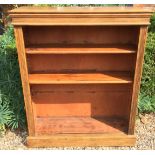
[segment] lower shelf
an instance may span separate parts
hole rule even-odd
[[[27,137],[27,145],[30,147],[87,147],[91,146],[95,147],[100,146],[134,146],[136,142],[136,138],[135,135],[117,134],[55,134],[57,135],[43,136],[31,136]]]
[[[85,134],[86,133],[109,133],[122,133],[127,132],[127,121],[123,120],[125,119],[117,118],[104,118],[100,117],[94,118],[90,117],[86,116],[88,117],[54,117],[48,118],[44,117],[40,118],[37,118],[35,122],[36,126],[35,127],[35,131],[36,135],[42,135],[61,134],[72,134],[77,133],[75,134],[81,133]]]
[[[105,72],[103,73],[86,73],[80,74],[76,73],[72,74],[29,74],[29,80],[30,84],[100,84],[115,83],[119,84],[124,83],[132,83],[132,74],[129,72]]]

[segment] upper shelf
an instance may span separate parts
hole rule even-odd
[[[106,46],[100,45],[69,45],[65,46],[59,45],[47,46],[49,45],[46,45],[37,47],[33,46],[28,48],[26,48],[26,53],[29,54],[103,54],[126,54],[135,53],[136,51],[136,47],[132,45],[110,45]]]

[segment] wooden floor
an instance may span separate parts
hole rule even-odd
[[[44,135],[58,134],[77,133],[105,133],[103,134],[110,133],[121,133],[126,132],[127,125],[125,122],[125,120],[119,118],[115,119],[109,118],[104,118],[98,117],[100,118],[82,117],[50,117],[52,118],[46,117],[48,118],[45,117],[41,118],[37,118],[36,120],[36,124],[35,128],[37,135],[41,135],[46,134]]]

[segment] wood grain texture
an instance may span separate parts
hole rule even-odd
[[[147,27],[145,26],[141,26],[140,29],[139,42],[137,56],[136,64],[135,69],[134,81],[133,85],[133,89],[131,105],[131,110],[129,124],[129,134],[134,134],[135,126],[135,120],[137,109],[138,96],[140,88],[140,84],[142,72],[142,68],[143,64],[144,56],[145,45],[147,36]]]
[[[96,45],[97,46],[103,46],[103,45],[112,47],[114,45],[125,45],[130,46],[130,45],[137,50],[138,38],[139,27],[137,26],[26,26],[24,27],[23,28],[24,36],[26,47],[45,47],[54,46],[58,45],[59,47],[64,46],[74,47],[85,46],[92,47]]]
[[[137,103],[144,53],[147,29],[152,10],[145,8],[111,7],[107,7],[63,8],[59,7],[55,8],[25,7],[27,8],[20,8],[10,11],[13,25],[15,25],[15,32],[24,97],[28,124],[29,136],[27,139],[28,146],[33,147],[68,146],[133,146],[136,140],[134,134],[135,122]]]
[[[128,13],[143,13],[141,14],[148,13],[152,13],[152,10],[149,8],[141,7],[143,8],[135,7],[38,7],[32,6],[34,7],[21,7],[10,11],[10,13],[18,14],[19,13],[23,14],[27,13],[36,14],[41,13],[39,14],[54,13],[60,13],[58,14],[67,13],[65,14],[70,13],[68,14],[75,13],[79,13],[81,14],[86,13],[90,14],[91,13],[95,14],[96,13]]]
[[[66,45],[67,46],[63,45],[59,44],[61,45],[54,45],[50,47],[47,46],[49,45],[42,47],[34,47],[26,48],[26,53],[31,54],[131,54],[136,52],[136,47],[132,45],[99,45]]]
[[[41,117],[59,117],[59,116],[63,117],[68,116],[66,117],[76,116],[103,117],[122,117],[128,120],[129,119],[130,107],[131,99],[130,99],[132,87],[132,84],[102,84],[104,85],[97,84],[89,85],[85,84],[79,85],[73,84],[75,85],[31,85],[32,99],[32,101],[34,105],[36,113],[36,116]]]
[[[40,74],[65,73],[91,73],[95,72],[114,71],[123,71],[134,72],[135,64],[136,54],[66,54],[39,54],[28,54],[27,57],[29,72],[29,74]]]
[[[28,17],[22,18],[13,18],[12,20],[12,24],[15,25],[21,25],[25,26],[33,25],[38,26],[42,25],[47,26],[65,26],[63,25],[72,26],[93,26],[91,25],[96,26],[113,25],[125,25],[123,26],[133,25],[137,26],[138,25],[150,25],[149,18],[141,18],[141,20],[139,16],[139,18],[127,18],[127,16],[126,16],[123,18],[117,18],[119,17],[113,18],[113,22],[108,18],[82,18],[74,17],[64,18],[64,17],[57,19],[59,18],[55,18],[52,16],[49,18],[50,17],[46,18],[41,17],[39,18],[32,18]]]
[[[28,76],[27,63],[26,59],[24,43],[23,36],[22,27],[15,27],[14,29],[16,41],[16,44],[18,52],[18,57],[20,69],[21,78],[22,82],[23,91],[25,104],[27,117],[28,127],[29,135],[33,136],[34,134],[34,117],[31,101],[31,96],[28,80]]]
[[[12,23],[15,25],[148,25],[149,23],[149,19],[151,15],[152,11],[151,9],[144,8],[138,9],[140,8],[115,7],[117,8],[111,7],[113,8],[107,7],[90,7],[86,8],[75,7],[65,8],[61,7],[53,8],[42,8],[33,7],[29,8],[20,8],[10,11],[10,15],[12,18]]]
[[[132,83],[132,77],[131,73],[125,72],[105,72],[101,73],[82,73],[84,74],[77,73],[71,74],[73,73],[65,74],[29,74],[29,83],[32,84],[98,84],[115,83]]]
[[[36,118],[35,123],[35,129],[36,135],[42,135],[61,134],[71,134],[76,133],[74,134],[80,133],[82,134],[87,133],[91,133],[89,134],[96,133],[122,133],[127,131],[127,122],[125,119],[121,118],[113,118],[95,117],[86,117],[78,116],[80,117],[75,117],[71,116],[73,117],[48,117]]]
[[[82,147],[91,146],[95,147],[100,146],[134,146],[136,141],[136,139],[134,135],[118,134],[56,134],[58,135],[42,136],[37,136],[33,137],[31,136],[27,137],[27,143],[28,147],[68,147]]]

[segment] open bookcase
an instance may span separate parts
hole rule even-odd
[[[15,29],[15,32],[23,90],[28,124],[29,135],[27,139],[28,145],[32,147],[61,146],[130,146],[135,144],[135,138],[134,131],[138,92],[139,90],[147,28],[151,11],[143,8],[73,8],[25,8],[21,7],[10,12]]]

